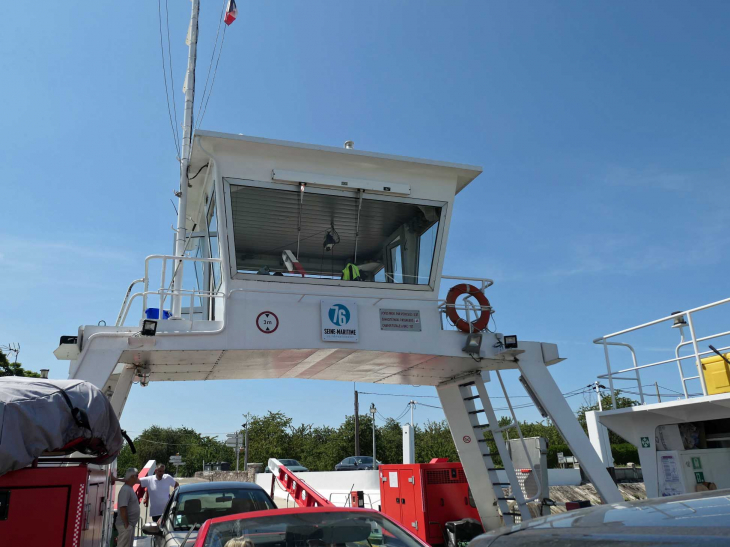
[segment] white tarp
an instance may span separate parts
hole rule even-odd
[[[0,377],[0,475],[29,465],[45,452],[59,451],[76,439],[82,442],[65,449],[66,453],[79,451],[97,456],[97,463],[106,463],[112,461],[122,448],[123,440],[118,420],[107,397],[91,383],[75,380],[51,380],[17,377]],[[82,426],[84,412],[88,419],[89,428]],[[74,418],[71,407],[78,409]]]

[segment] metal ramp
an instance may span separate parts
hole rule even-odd
[[[526,498],[502,434],[506,429],[516,429],[520,439],[524,440],[511,404],[507,398],[512,420],[508,425],[500,426],[486,389],[482,374],[477,374],[438,387],[438,393],[451,428],[477,506],[486,530],[501,525],[500,516],[505,525],[511,525],[520,520],[527,522],[531,517],[527,503],[541,498],[541,484],[535,496]],[[488,440],[483,437],[486,430],[491,432],[508,479],[506,483],[501,481],[498,476],[493,454],[489,451]],[[509,501],[515,501],[517,511],[510,510]],[[504,396],[507,397],[501,377],[497,372]],[[504,493],[504,488],[509,488],[510,495]]]

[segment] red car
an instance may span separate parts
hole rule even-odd
[[[195,547],[371,547],[377,546],[390,547],[430,547],[394,521],[378,511],[366,509],[330,507],[295,508],[258,511],[215,518],[206,521],[201,528],[194,543]]]

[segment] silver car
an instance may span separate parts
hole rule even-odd
[[[474,538],[467,547],[546,547],[550,546],[571,547],[650,547],[664,546],[679,547],[699,546],[717,547],[730,545],[730,490],[718,490],[695,494],[688,494],[663,498],[596,506],[534,519],[522,524],[502,528]]]
[[[192,547],[197,536],[197,531],[206,520],[217,517],[254,511],[276,509],[276,505],[264,489],[254,483],[238,482],[205,482],[181,485],[173,493],[158,524],[147,525],[143,526],[143,532],[152,536],[152,547]]]

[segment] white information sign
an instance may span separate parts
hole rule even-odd
[[[657,453],[657,461],[659,484],[659,493],[661,497],[685,494],[685,486],[681,472],[678,451],[662,451]]]
[[[322,341],[353,342],[359,342],[359,337],[358,312],[357,303],[353,300],[335,299],[321,300],[321,317]]]
[[[174,464],[174,463],[183,461],[182,460],[182,456],[178,455],[173,455],[172,457],[171,455],[169,461]]]
[[[391,488],[397,488],[398,486],[398,473],[396,472],[389,472],[389,483]]]

